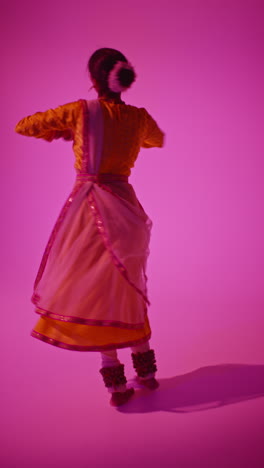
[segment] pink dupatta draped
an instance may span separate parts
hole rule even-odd
[[[127,177],[116,174],[100,174],[104,126],[102,110],[99,100],[83,101],[84,109],[84,154],[82,171],[78,173],[74,187],[63,208],[51,234],[36,278],[32,300],[35,305],[37,313],[59,320],[93,325],[112,326],[134,329],[143,328],[148,304],[147,290],[146,265],[149,249],[150,234],[152,223],[138,201],[132,186],[128,182]]]

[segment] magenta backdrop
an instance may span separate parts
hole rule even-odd
[[[25,0],[3,2],[1,14],[2,78],[2,104],[1,132],[3,143],[1,166],[2,223],[1,236],[2,356],[2,386],[1,464],[2,468],[25,467],[57,467],[150,466],[260,468],[264,466],[263,437],[263,397],[264,393],[263,330],[264,323],[263,168],[264,1],[258,0],[197,0],[85,1],[67,2],[60,0],[40,2]],[[146,107],[166,133],[165,149],[142,150],[131,178],[140,200],[154,222],[148,271],[151,306],[149,313],[153,334],[151,342],[156,351],[161,387],[156,393],[148,396],[143,391],[124,409],[117,411],[108,405],[108,397],[98,372],[100,361],[98,353],[69,352],[37,341],[29,336],[37,317],[30,302],[32,286],[42,253],[61,206],[71,189],[74,181],[73,154],[70,143],[59,141],[51,143],[14,134],[15,124],[24,116],[81,98],[95,98],[86,71],[87,59],[96,48],[106,46],[120,49],[135,66],[138,77],[136,83],[123,97],[127,103]],[[126,364],[128,379],[133,374],[129,349],[119,351],[120,359]]]

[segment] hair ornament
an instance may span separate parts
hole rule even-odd
[[[128,62],[120,61],[118,61],[114,66],[110,72],[108,76],[108,88],[112,91],[116,93],[119,93],[124,91],[130,87],[130,85],[128,86],[122,86],[119,79],[119,74],[122,69],[125,69],[132,70],[135,74],[133,66]]]

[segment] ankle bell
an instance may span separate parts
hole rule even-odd
[[[148,376],[152,373],[151,377],[157,370],[155,355],[154,350],[148,350],[148,351],[141,353],[132,353],[132,356],[133,366],[136,371],[138,376],[143,378]]]
[[[124,373],[124,364],[120,364],[116,366],[106,367],[100,368],[100,372],[103,378],[106,387],[110,388],[111,387],[115,387],[125,385],[127,382],[127,380]]]

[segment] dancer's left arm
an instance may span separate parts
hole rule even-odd
[[[19,121],[14,130],[21,135],[30,136],[43,139],[47,141],[51,141],[54,139],[63,138],[66,140],[73,140],[77,117],[78,113],[80,109],[80,105],[78,101],[62,105],[54,109],[50,109],[44,112],[38,112],[32,115],[26,117]]]

